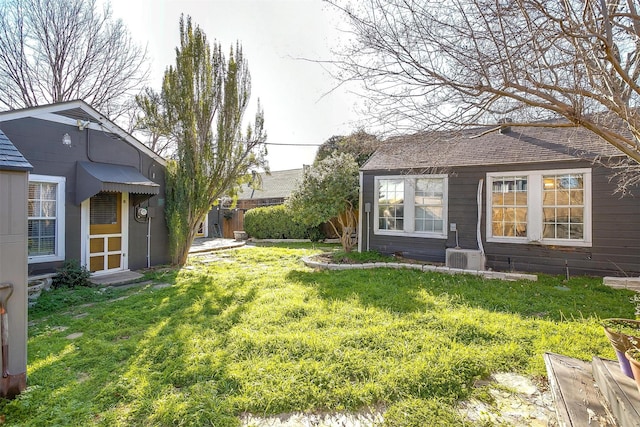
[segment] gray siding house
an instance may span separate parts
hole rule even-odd
[[[75,259],[95,274],[101,274],[133,269],[169,262],[168,235],[164,214],[165,160],[145,146],[83,101],[67,102],[0,113],[0,129],[33,166],[29,179],[28,190],[28,267],[30,276],[54,272],[66,260]]]
[[[492,130],[478,129],[455,133],[427,133],[394,138],[384,143],[361,169],[359,250],[370,249],[464,269],[468,261],[481,257],[482,262],[472,262],[466,268],[481,269],[485,267],[501,271],[521,271],[563,274],[568,270],[571,274],[606,275],[639,275],[640,268],[640,188],[636,187],[631,195],[615,194],[616,181],[610,179],[614,171],[600,164],[621,161],[620,153],[601,139],[581,128],[513,127],[502,126]]]

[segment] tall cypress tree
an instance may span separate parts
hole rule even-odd
[[[180,20],[180,45],[176,49],[176,63],[165,71],[160,99],[162,105],[154,110],[163,115],[162,123],[169,123],[166,136],[174,140],[176,144],[175,159],[168,162],[166,186],[166,215],[169,228],[172,259],[175,264],[184,265],[189,248],[196,234],[198,225],[218,198],[226,194],[233,194],[242,182],[247,182],[251,170],[258,167],[267,168],[263,112],[258,102],[258,109],[253,126],[248,126],[244,134],[241,129],[244,114],[249,101],[251,89],[250,73],[239,42],[230,52],[228,61],[224,56],[220,44],[215,42],[211,46],[201,28],[192,26],[191,18],[182,16]]]

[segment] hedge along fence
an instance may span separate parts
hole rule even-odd
[[[274,206],[261,207],[248,210],[245,214],[244,219],[244,229],[251,237],[259,239],[301,239],[322,240],[324,236],[318,227],[308,227],[293,220],[291,213],[284,205],[278,205]]]

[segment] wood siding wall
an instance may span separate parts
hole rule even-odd
[[[13,293],[7,302],[7,310],[9,318],[8,327],[8,369],[11,377],[15,376],[26,382],[27,342],[27,223],[26,215],[27,205],[28,172],[0,171],[0,283],[11,283],[13,287]],[[3,291],[3,295],[7,296],[7,291]]]
[[[0,123],[0,127],[24,156],[33,166],[32,174],[62,176],[66,177],[65,230],[65,258],[81,260],[81,207],[75,204],[76,172],[76,162],[81,161],[90,161],[130,166],[134,167],[147,177],[160,185],[160,194],[140,204],[150,207],[151,223],[151,263],[155,265],[169,263],[168,234],[164,213],[165,193],[165,169],[153,159],[113,134],[87,129],[80,131],[78,127],[32,118],[24,118]],[[133,270],[147,267],[147,223],[137,222],[134,218],[134,207],[131,203],[129,218],[129,246],[127,254],[129,268]],[[54,272],[63,262],[29,263],[29,274],[36,274]],[[65,132],[71,136],[71,146],[64,146],[61,141]]]
[[[449,171],[448,223],[456,223],[458,231],[460,248],[477,249],[476,234],[477,212],[476,192],[479,180],[484,178],[481,231],[483,243],[487,259],[487,267],[501,271],[509,270],[558,274],[565,274],[565,261],[571,274],[602,275],[640,275],[640,188],[636,189],[636,197],[614,194],[616,184],[609,180],[611,170],[584,162],[576,162],[456,168]],[[569,169],[592,168],[592,247],[582,247],[550,246],[531,243],[527,244],[486,243],[486,204],[487,196],[486,173],[515,171]],[[447,239],[429,239],[425,238],[375,235],[373,231],[374,212],[374,177],[387,175],[420,174],[420,171],[394,171],[363,172],[363,203],[371,203],[372,209],[368,225],[364,216],[362,247],[366,249],[368,228],[369,248],[388,254],[401,252],[405,257],[427,261],[445,263],[445,248],[456,247],[455,233],[449,231]]]

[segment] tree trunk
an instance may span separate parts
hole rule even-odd
[[[357,234],[355,237],[351,237],[357,228],[357,218],[356,218],[353,206],[350,203],[349,206],[343,215],[338,215],[338,221],[342,228],[340,235],[340,240],[344,251],[348,253],[351,252],[354,246],[357,245]]]

